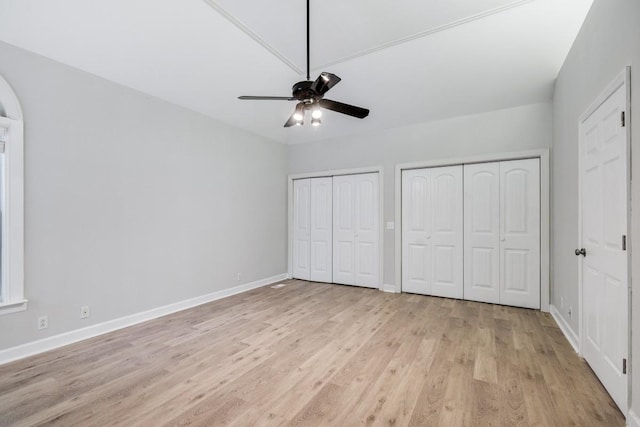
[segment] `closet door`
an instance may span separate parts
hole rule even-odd
[[[379,287],[379,254],[378,173],[368,174],[337,176],[333,177],[333,283],[371,287]]]
[[[500,207],[501,211],[500,250],[500,304],[531,308],[540,308],[540,192],[539,159],[527,159],[500,162]]]
[[[402,291],[427,295],[431,295],[431,275],[429,271],[429,264],[431,247],[428,240],[431,235],[430,199],[431,181],[431,169],[416,169],[402,171],[402,282]]]
[[[333,279],[334,283],[353,285],[355,281],[355,182],[354,176],[333,176]]]
[[[355,273],[354,284],[367,287],[379,288],[379,208],[378,173],[356,175],[354,176],[355,196],[354,247]]]
[[[306,280],[310,280],[310,179],[293,180],[293,269],[292,274],[294,278]]]
[[[499,162],[464,165],[464,298],[468,300],[495,303],[500,303],[500,166]]]
[[[463,197],[462,166],[453,166],[404,171],[402,184],[403,244],[403,278],[402,287],[403,291],[444,297],[463,298]]]
[[[432,295],[453,298],[463,298],[463,191],[462,166],[433,168],[431,172],[432,191],[431,206],[431,218],[433,219],[431,240],[432,250],[432,255],[430,264],[432,289]]]
[[[320,282],[332,282],[332,177],[324,177],[322,178],[312,178],[310,184],[311,203],[310,206],[310,280]]]

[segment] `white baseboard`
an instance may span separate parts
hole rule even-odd
[[[554,305],[550,305],[550,313],[561,330],[575,351],[579,354],[579,338],[578,336],[557,309]]]
[[[396,293],[396,289],[395,285],[384,284],[382,290],[385,292],[392,293]]]
[[[0,365],[80,341],[140,323],[230,296],[268,285],[286,279],[288,274],[278,275],[226,289],[152,309],[83,328],[56,335],[0,351]]]
[[[633,409],[632,409],[628,411],[627,420],[627,426],[632,427],[640,427],[640,419]]]

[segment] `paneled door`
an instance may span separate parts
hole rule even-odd
[[[402,290],[408,292],[452,298],[463,298],[463,194],[462,165],[457,166],[419,169],[403,171],[402,180]]]
[[[323,177],[310,179],[310,198],[311,202],[310,207],[310,272],[309,276],[311,281],[332,283],[332,192],[333,186],[331,177]]]
[[[354,175],[355,185],[355,257],[355,285],[376,288],[380,287],[379,268],[379,202],[378,173]]]
[[[540,171],[539,159],[526,159],[500,162],[500,296],[499,300],[500,304],[536,309],[540,308]]]
[[[333,176],[333,283],[371,287],[375,288],[379,287],[379,207],[378,177],[377,173],[337,176]]]
[[[464,165],[464,295],[465,299],[484,302],[500,303],[500,164],[496,162]]]
[[[310,219],[311,183],[310,179],[293,180],[293,269],[292,273],[294,278],[306,280],[310,280]]]
[[[623,85],[580,125],[581,163],[580,177],[581,183],[581,211],[582,225],[581,234],[582,248],[576,249],[576,253],[581,259],[582,281],[582,354],[624,414],[627,409],[627,379],[625,361],[628,357],[628,261],[626,247],[628,205],[627,192],[627,127],[622,125],[622,113],[626,108],[626,86]]]
[[[328,177],[293,180],[293,221],[294,225],[293,252],[293,278],[322,282],[332,282],[332,178]]]
[[[464,299],[529,308],[540,308],[540,174],[539,158],[464,165],[465,199],[465,258]]]

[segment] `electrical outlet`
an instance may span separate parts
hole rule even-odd
[[[42,317],[38,317],[37,326],[39,330],[45,329],[48,328],[48,316],[40,316]]]
[[[242,273],[238,272],[240,273],[237,273],[237,281],[240,281],[241,279]]]
[[[90,310],[89,306],[82,306],[80,312],[80,318],[83,319],[90,317]]]

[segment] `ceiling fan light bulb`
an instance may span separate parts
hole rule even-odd
[[[297,111],[293,114],[293,118],[299,122],[303,122],[302,121],[304,117],[302,113]]]
[[[321,124],[321,120],[318,118],[313,118],[311,122],[312,126],[314,126],[316,127],[320,125]]]
[[[316,108],[312,112],[312,118],[317,119],[318,119],[322,116],[322,112],[321,110]]]

